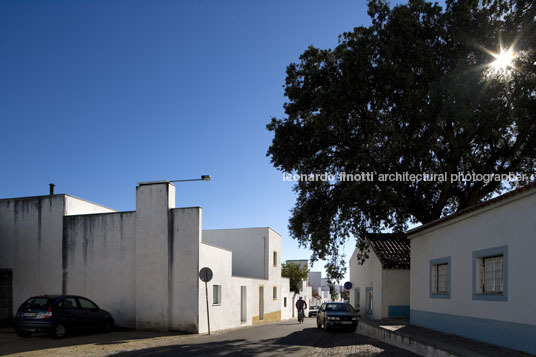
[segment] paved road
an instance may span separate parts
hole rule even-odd
[[[20,339],[13,335],[0,335],[0,355],[6,355],[2,351],[2,346],[10,348],[5,353],[14,353],[18,356],[36,356],[40,355],[55,356],[115,356],[124,357],[157,356],[161,357],[172,356],[290,356],[417,356],[411,353],[352,332],[338,331],[325,332],[316,328],[315,319],[307,319],[302,326],[293,321],[285,321],[278,323],[232,330],[214,334],[210,336],[186,335],[144,335],[138,331],[116,332],[107,335],[100,334],[69,337],[59,341],[50,339],[46,336],[37,336],[26,339]],[[20,348],[17,352],[17,343]]]

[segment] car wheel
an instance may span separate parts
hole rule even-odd
[[[112,329],[113,327],[113,323],[112,321],[108,319],[109,320],[105,320],[102,327],[102,331],[105,333],[109,333]]]
[[[324,331],[328,331],[328,328],[327,323],[325,320],[323,324],[323,329]]]
[[[66,326],[62,323],[57,323],[59,324],[56,324],[52,333],[53,337],[57,339],[61,339],[61,338],[65,337],[65,336],[67,332]]]
[[[318,329],[322,328],[322,324],[320,323],[318,319],[317,320],[317,328],[320,328]]]
[[[22,337],[29,337],[31,336],[31,332],[25,331],[16,330],[16,332],[17,336]]]

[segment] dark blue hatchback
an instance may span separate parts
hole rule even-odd
[[[18,309],[15,320],[15,327],[17,335],[21,337],[28,337],[35,332],[50,332],[54,338],[61,338],[65,336],[68,330],[97,329],[107,332],[113,328],[114,322],[113,318],[110,313],[99,308],[95,303],[88,299],[80,296],[68,295],[44,295],[32,297],[25,301]]]

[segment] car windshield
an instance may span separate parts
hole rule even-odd
[[[23,308],[42,309],[47,309],[51,306],[53,302],[53,298],[41,297],[34,297],[36,298],[31,298],[24,303]]]
[[[327,304],[326,307],[326,311],[348,312],[353,312],[355,311],[351,305],[349,304]]]

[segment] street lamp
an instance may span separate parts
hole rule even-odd
[[[211,176],[209,175],[202,175],[201,178],[197,179],[190,179],[174,180],[168,181],[171,182],[180,182],[197,181],[205,181],[207,182],[211,180]]]

